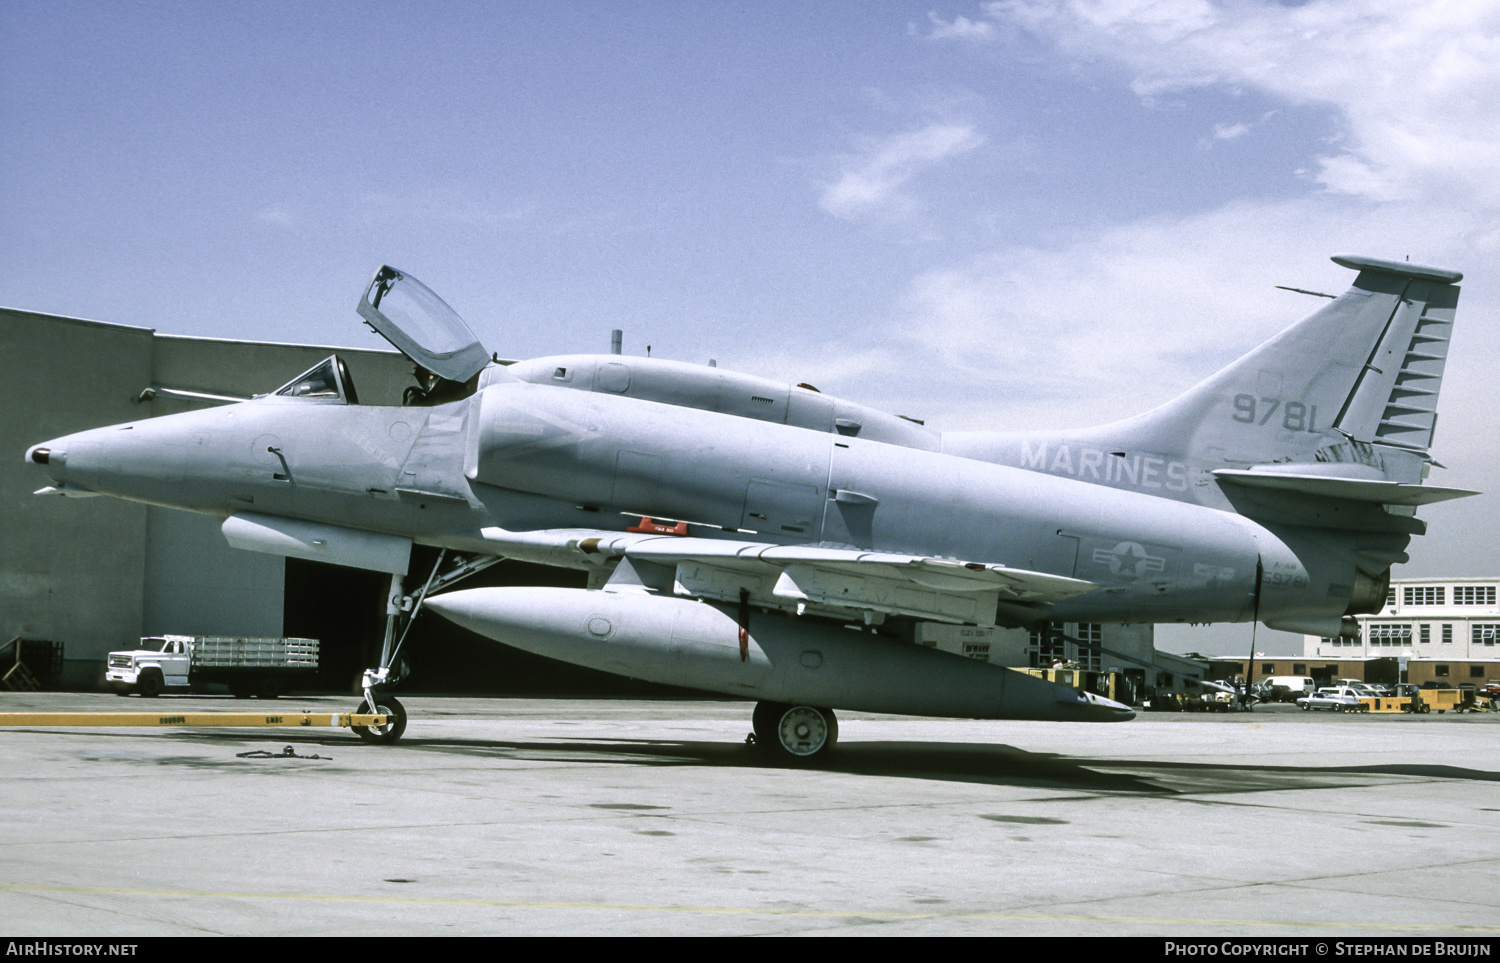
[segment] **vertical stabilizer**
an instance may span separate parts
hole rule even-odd
[[[1362,271],[1355,281],[1355,289],[1374,287],[1384,277],[1403,283],[1399,302],[1334,423],[1334,427],[1355,440],[1388,445],[1425,452],[1431,446],[1437,418],[1436,407],[1454,319],[1458,290],[1453,284],[1462,277],[1457,272],[1426,269],[1355,257],[1335,256],[1335,263]]]
[[[1342,254],[1332,260],[1358,272],[1349,290],[1170,402],[1142,415],[1092,428],[1043,433],[944,433],[944,452],[1224,508],[1223,483],[1245,486],[1273,472],[1283,476],[1275,485],[1323,497],[1408,506],[1459,495],[1429,487],[1421,496],[1388,486],[1418,486],[1424,478],[1437,420],[1437,404],[1462,276],[1458,271]],[[1308,476],[1381,483],[1388,487],[1308,481]]]
[[[1359,271],[1352,286],[1341,296],[1171,402],[1136,418],[1085,432],[1113,444],[1140,448],[1201,465],[1242,466],[1323,462],[1358,462],[1377,468],[1384,476],[1409,475],[1423,462],[1434,435],[1438,396],[1458,297],[1460,272],[1343,254],[1333,261]],[[1412,483],[1417,477],[1393,479]]]

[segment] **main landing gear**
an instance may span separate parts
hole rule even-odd
[[[362,740],[375,744],[392,744],[399,740],[407,727],[407,712],[400,702],[386,690],[399,683],[404,674],[396,658],[426,597],[500,561],[498,556],[465,557],[456,555],[447,571],[442,570],[447,551],[443,550],[439,554],[432,570],[421,590],[411,597],[403,593],[403,575],[393,573],[386,603],[387,619],[379,666],[365,671],[362,680],[364,699],[357,712],[387,715],[389,721],[379,726],[353,726],[354,730]]]
[[[825,759],[838,739],[838,723],[833,710],[763,701],[757,704],[752,717],[755,747],[782,763],[805,764]]]

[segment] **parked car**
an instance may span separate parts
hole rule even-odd
[[[1361,697],[1353,688],[1345,686],[1319,688],[1315,693],[1296,700],[1296,704],[1304,710],[1328,709],[1334,711],[1367,711],[1367,707],[1360,701]]]

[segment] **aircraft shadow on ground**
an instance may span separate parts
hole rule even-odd
[[[672,767],[777,768],[877,777],[906,778],[1108,794],[1174,795],[1233,794],[1300,789],[1350,788],[1406,778],[1500,782],[1500,772],[1441,765],[1415,764],[1275,766],[1101,758],[1031,752],[1004,744],[925,742],[842,742],[828,760],[805,767],[780,765],[744,743],[637,739],[511,740],[406,738],[394,747],[360,745],[341,733],[288,732],[236,733],[237,740],[281,747],[292,741],[332,751],[367,753],[431,752],[534,762]],[[181,734],[198,742],[206,734]]]

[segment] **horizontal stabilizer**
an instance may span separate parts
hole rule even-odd
[[[1277,490],[1324,497],[1389,505],[1418,506],[1480,494],[1474,491],[1423,485],[1405,484],[1387,480],[1349,478],[1324,475],[1297,474],[1248,470],[1219,469],[1212,472],[1216,478],[1246,487]]]
[[[1341,266],[1359,271],[1370,270],[1408,278],[1437,281],[1443,283],[1457,283],[1463,279],[1463,274],[1455,270],[1414,264],[1356,255],[1341,254],[1332,256],[1331,260]]]

